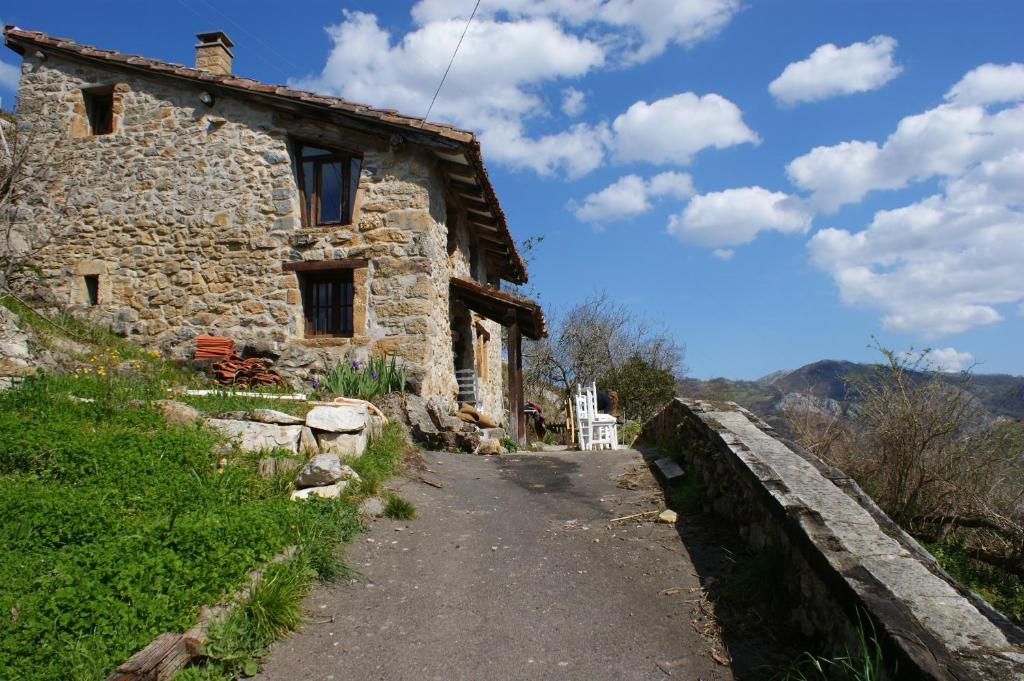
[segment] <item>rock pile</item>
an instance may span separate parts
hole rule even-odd
[[[337,454],[320,454],[313,457],[300,472],[296,480],[296,490],[291,494],[291,499],[306,499],[312,496],[318,496],[324,498],[336,498],[349,482],[361,480],[355,470],[343,463]]]

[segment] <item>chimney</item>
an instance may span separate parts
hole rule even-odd
[[[196,45],[195,69],[229,75],[231,70],[233,55],[230,49],[234,44],[223,31],[213,31],[196,34],[199,41]]]

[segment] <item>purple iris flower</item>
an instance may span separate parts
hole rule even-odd
[[[374,381],[375,380],[378,378],[378,372],[376,371],[372,371],[371,373],[371,377]]]
[[[354,360],[353,359],[352,364],[353,369],[358,370],[360,369],[360,363],[358,360]]]
[[[318,389],[319,388],[321,383],[319,377],[318,377],[313,376],[311,383],[314,389]]]

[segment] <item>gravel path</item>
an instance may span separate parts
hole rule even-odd
[[[306,600],[309,619],[303,630],[276,646],[259,680],[451,680],[560,679],[600,680],[733,679],[729,668],[712,660],[710,643],[697,635],[691,623],[698,576],[674,526],[653,523],[609,522],[612,518],[660,507],[657,490],[637,451],[612,452],[527,454],[496,457],[427,453],[425,477],[445,485],[439,489],[401,478],[395,484],[401,495],[415,503],[419,516],[409,523],[375,519],[371,531],[348,549],[348,563],[362,573],[362,579],[319,588]],[[625,472],[633,490],[616,484]]]

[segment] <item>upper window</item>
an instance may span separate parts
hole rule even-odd
[[[111,88],[82,90],[91,133],[95,135],[105,135],[113,133],[113,112],[114,96]]]
[[[302,198],[302,218],[304,226],[348,224],[352,221],[353,206],[360,175],[361,159],[347,153],[301,144],[297,144],[299,183]]]

